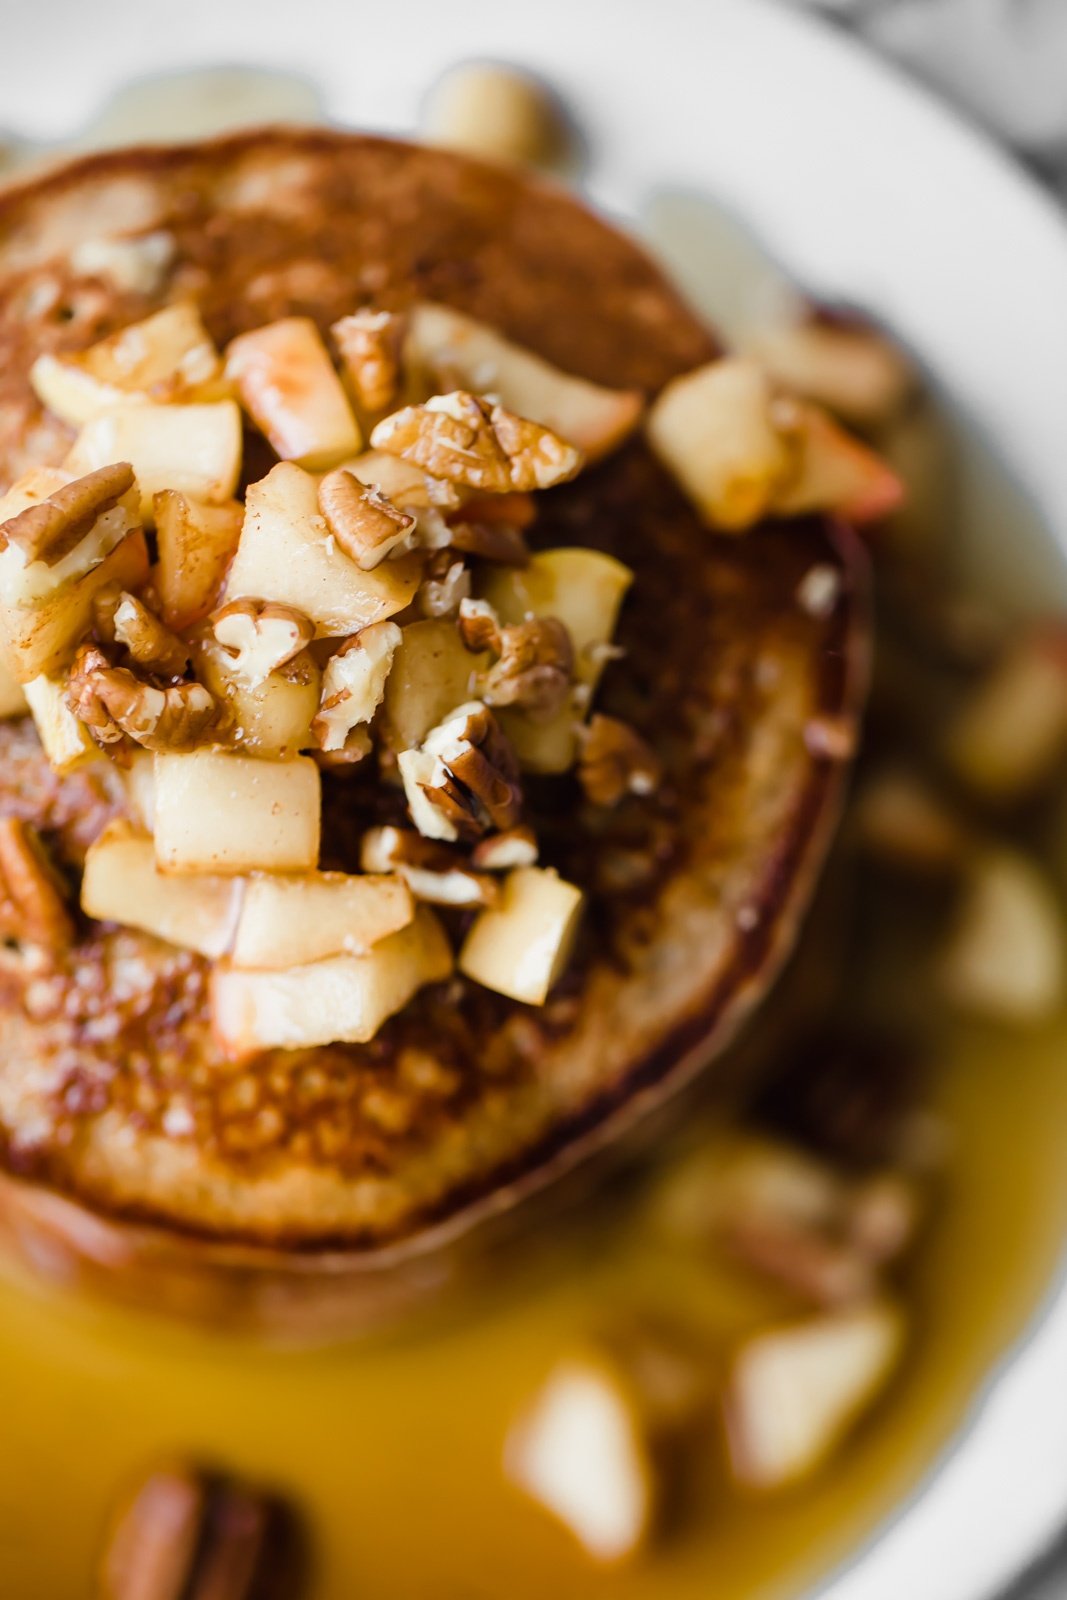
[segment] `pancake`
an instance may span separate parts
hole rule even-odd
[[[845,525],[811,518],[764,526],[741,539],[710,535],[638,437],[572,482],[541,494],[532,546],[582,544],[615,554],[637,574],[617,636],[627,652],[606,677],[598,708],[626,718],[658,751],[666,775],[654,797],[604,812],[586,806],[572,777],[537,780],[527,793],[544,860],[587,891],[589,906],[575,960],[542,1009],[517,1004],[459,977],[425,990],[368,1044],[266,1054],[238,1064],[219,1058],[206,1017],[207,962],[136,932],[83,923],[76,947],[54,972],[7,960],[0,976],[0,1131],[6,1216],[64,1218],[83,1252],[120,1261],[119,1236],[199,1248],[244,1249],[243,1261],[338,1250],[364,1267],[422,1257],[528,1196],[616,1140],[714,1062],[767,990],[793,943],[835,822],[864,687],[867,637],[865,566],[857,539]],[[32,464],[62,460],[71,436],[34,398],[26,373],[40,351],[78,349],[176,299],[195,299],[217,343],[286,314],[310,315],[322,328],[366,300],[388,309],[431,298],[480,318],[573,374],[649,394],[716,354],[716,343],[639,247],[563,193],[522,175],[403,143],[324,132],[268,130],[192,147],[114,152],[81,161],[0,197],[0,473],[8,484]],[[0,813],[33,820],[73,878],[90,839],[125,806],[121,787],[106,767],[57,778],[45,761],[29,723],[0,725]],[[390,804],[352,778],[325,778],[323,864],[354,869],[357,832]],[[157,235],[158,281],[114,281],[86,241]],[[802,581],[814,565],[835,569],[838,599],[829,607],[804,606]]]

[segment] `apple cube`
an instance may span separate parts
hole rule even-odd
[[[874,1303],[758,1334],[741,1346],[729,1375],[725,1403],[729,1457],[736,1480],[746,1488],[764,1491],[777,1490],[807,1477],[825,1461],[883,1389],[902,1352],[905,1328],[899,1311],[887,1303]]]
[[[565,1526],[587,1555],[597,1563],[614,1564],[633,1556],[651,1538],[662,1496],[661,1469],[654,1439],[632,1381],[597,1352],[579,1352],[558,1362],[525,1412],[508,1433],[504,1454],[504,1472],[517,1487]]]
[[[236,337],[227,348],[226,373],[236,384],[243,406],[281,459],[295,462],[311,470],[324,470],[357,453],[361,444],[358,426],[342,384],[315,323],[308,317],[289,317]]]
[[[342,954],[282,971],[247,971],[223,964],[213,972],[211,988],[212,1025],[217,1044],[229,1057],[239,1059],[267,1049],[299,1049],[326,1045],[333,1042],[369,1042],[389,1016],[402,1009],[422,986],[447,979],[453,968],[452,952],[444,932],[433,913],[421,907],[407,926],[376,944],[364,955]]]
[[[129,809],[132,816],[144,831],[151,833],[154,828],[155,796],[154,757],[148,750],[135,746],[127,755],[127,764],[121,771]]]
[[[124,822],[114,822],[106,828],[87,852],[80,899],[83,911],[93,918],[133,927],[210,958],[222,957],[234,939],[243,886],[238,879],[214,876],[167,876],[159,870],[151,835]]]
[[[583,904],[583,893],[548,869],[527,866],[511,872],[504,881],[499,903],[480,912],[466,937],[459,958],[459,969],[472,980],[511,998],[531,1004],[542,1005],[571,956]]]
[[[941,962],[941,984],[949,998],[960,1008],[1004,1023],[1022,1025],[1040,1022],[1054,1013],[1062,1003],[1067,965],[1067,945],[1061,908],[1048,881],[1030,860],[1005,848],[980,855],[974,860],[955,928]]]
[[[577,692],[559,715],[546,722],[535,722],[520,713],[502,711],[499,718],[524,768],[543,773],[560,773],[572,767],[577,753],[577,725],[584,720],[603,669],[603,646],[611,641],[625,594],[633,579],[632,571],[611,556],[578,547],[564,547],[537,553],[524,569],[498,568],[487,571],[479,589],[505,625],[521,623],[528,615],[555,617],[567,627],[574,651]]]
[[[51,674],[67,662],[92,625],[94,599],[99,590],[113,584],[123,589],[138,590],[148,578],[148,556],[143,532],[138,529],[127,534],[94,568],[63,584],[33,604],[19,605],[0,598],[0,649],[12,674],[24,684],[43,674]]]
[[[492,394],[506,408],[545,427],[595,461],[617,447],[636,426],[644,406],[641,392],[612,390],[563,372],[532,352],[504,338],[491,327],[446,306],[427,302],[416,306],[410,315],[404,358],[409,369],[428,378],[427,394],[460,388],[478,394]]]
[[[0,659],[0,721],[23,715],[30,709],[22,686],[8,667]]]
[[[873,328],[826,321],[811,320],[761,327],[746,340],[747,350],[778,385],[829,410],[847,425],[868,429],[887,425],[902,411],[915,386],[913,371],[899,349]]]
[[[212,403],[172,405],[129,404],[95,417],[84,425],[66,462],[73,471],[86,472],[117,461],[131,462],[141,493],[141,518],[151,524],[155,495],[168,489],[215,505],[233,500],[239,477],[243,444],[240,413],[235,401],[224,400]]]
[[[67,682],[64,676],[53,677],[43,674],[25,684],[25,698],[33,718],[41,744],[50,763],[57,772],[68,771],[98,756],[99,750],[84,725],[70,710],[66,701]]]
[[[782,485],[789,479],[794,463],[794,447],[774,421],[772,392],[767,377],[756,363],[742,358],[720,359],[671,381],[652,405],[646,426],[652,447],[705,520],[721,532],[742,533],[767,516]]]
[[[441,619],[427,619],[403,626],[384,691],[385,734],[390,745],[396,752],[419,747],[428,732],[460,705],[471,700],[477,674],[487,665],[488,657],[467,651],[453,622]]]
[[[230,653],[211,636],[200,636],[191,643],[197,678],[228,708],[233,720],[234,737],[241,748],[259,756],[279,758],[313,747],[312,723],[320,706],[322,671],[307,650],[252,685],[237,669]]]
[[[122,403],[215,400],[227,397],[221,358],[201,320],[198,310],[189,302],[170,305],[142,321],[126,327],[82,351],[40,355],[31,368],[30,381],[42,405],[75,428]]]
[[[167,873],[209,872],[230,875],[256,870],[304,872],[317,866],[320,837],[321,794],[319,768],[307,757],[275,762],[222,751],[198,750],[185,753],[156,753],[154,766],[156,855],[159,866]]]
[[[777,486],[771,503],[775,515],[796,516],[819,512],[833,512],[856,524],[882,520],[898,509],[904,499],[902,482],[879,455],[849,434],[818,407],[795,402],[800,423],[796,438],[800,452],[799,464],[787,481]]]
[[[231,958],[234,968],[282,970],[341,954],[360,955],[409,924],[415,912],[410,889],[400,878],[390,875],[348,875],[337,872],[315,872],[302,875],[253,875],[248,881]]]
[[[212,506],[169,489],[154,495],[153,512],[157,535],[158,562],[154,576],[164,623],[178,633],[206,617],[214,606],[239,541],[245,508],[235,500]]]
[[[245,518],[239,544],[226,583],[226,599],[245,597],[283,602],[304,613],[315,625],[317,637],[344,637],[405,608],[413,599],[422,571],[418,556],[407,556],[365,572],[337,547],[318,508],[316,480],[292,462],[283,462],[247,491]]]
[[[966,704],[949,731],[946,753],[953,772],[980,798],[997,804],[1018,801],[1045,784],[1054,774],[1067,749],[1067,636],[1052,626],[1032,629],[1015,640]]]

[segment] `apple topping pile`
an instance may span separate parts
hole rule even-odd
[[[58,773],[110,759],[123,774],[128,816],[109,824],[87,851],[80,902],[86,916],[139,929],[210,959],[213,1032],[228,1055],[368,1039],[422,987],[454,972],[522,1002],[541,1005],[568,961],[582,910],[582,893],[539,862],[538,840],[525,815],[526,775],[576,773],[592,805],[608,806],[656,787],[657,761],[634,729],[592,712],[631,572],[612,557],[578,547],[531,553],[526,540],[540,494],[618,445],[641,419],[643,399],[571,377],[466,316],[428,303],[403,314],[360,308],[330,330],[337,358],[312,320],[294,316],[242,334],[220,353],[192,305],[173,305],[77,353],[42,355],[31,374],[40,401],[77,433],[63,466],[31,471],[0,500],[0,624],[11,713],[29,708],[49,760]],[[70,944],[76,934],[61,885],[34,831],[19,823],[3,847],[0,905],[11,938],[36,929],[40,948]],[[360,768],[394,797],[392,807],[370,812],[354,871],[320,870],[323,775]],[[239,497],[246,429],[260,432],[279,461]]]

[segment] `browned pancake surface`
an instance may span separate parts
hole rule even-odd
[[[632,721],[662,754],[667,776],[657,796],[603,813],[587,806],[570,777],[529,785],[544,860],[587,889],[591,903],[575,964],[545,1009],[521,1007],[459,979],[424,994],[367,1046],[270,1055],[237,1070],[213,1053],[204,1018],[206,964],[139,934],[90,930],[60,973],[5,971],[0,1128],[9,1166],[111,1210],[234,1238],[366,1245],[415,1233],[427,1220],[469,1213],[506,1185],[509,1198],[605,1139],[715,1051],[759,994],[788,945],[833,821],[840,769],[809,753],[811,720],[854,712],[862,669],[861,567],[849,536],[812,524],[761,530],[743,541],[709,536],[639,443],[543,500],[533,542],[607,548],[636,571],[619,638],[628,655],[608,673],[601,706]],[[93,159],[0,200],[0,476],[9,481],[33,461],[61,457],[68,435],[35,404],[25,373],[41,348],[80,347],[174,298],[195,297],[217,341],[291,311],[328,323],[367,299],[390,307],[429,296],[475,314],[570,370],[606,384],[654,389],[714,353],[713,341],[636,247],[557,191],[459,158],[374,139],[290,132],[242,137],[187,151],[118,153]],[[0,808],[37,820],[71,870],[120,799],[107,771],[57,780],[25,723],[0,726]],[[70,250],[85,237],[160,230],[173,239],[174,261],[158,294],[135,295],[71,273]],[[324,862],[354,866],[357,835],[396,803],[361,779],[326,780]],[[808,616],[797,599],[798,584],[816,561],[840,568],[843,600],[828,620]]]

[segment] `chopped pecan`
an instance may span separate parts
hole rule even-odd
[[[94,597],[94,622],[98,635],[109,643],[124,645],[132,660],[141,668],[165,677],[181,677],[189,663],[189,651],[185,643],[166,627],[141,599],[115,586],[107,586]]]
[[[574,670],[574,654],[569,632],[563,623],[552,617],[532,617],[521,623],[505,627],[500,631],[499,658],[486,674],[482,686],[483,697],[487,704],[496,707],[517,706],[535,721],[547,721],[557,715],[566,704]]]
[[[465,599],[470,598],[471,584],[470,574],[461,560],[454,560],[449,551],[442,551],[431,560],[416,596],[418,606],[423,615],[434,618],[451,617]]]
[[[347,469],[337,468],[325,475],[320,484],[318,493],[319,507],[339,548],[364,570],[371,570],[382,562],[388,555],[408,546],[416,526],[415,513],[400,509],[375,487],[364,485]]]
[[[123,1504],[112,1525],[100,1566],[99,1593],[107,1600],[213,1600],[284,1600],[304,1592],[307,1558],[293,1512],[281,1502],[245,1484],[183,1464],[160,1466],[143,1478]]]
[[[360,858],[362,870],[369,873],[394,873],[405,881],[415,898],[430,903],[468,909],[481,908],[495,903],[499,897],[499,885],[486,874],[472,870],[470,863],[462,853],[425,837],[415,830],[386,826],[369,830],[363,837]]]
[[[76,655],[68,680],[67,705],[101,744],[119,743],[124,734],[147,749],[166,751],[190,750],[221,727],[221,707],[209,691],[197,682],[181,682],[162,689],[146,682],[127,668],[113,667],[99,648],[83,644]]]
[[[530,827],[520,824],[510,829],[491,835],[475,844],[471,853],[472,866],[488,872],[505,871],[536,864],[539,854],[536,836]]]
[[[464,705],[428,734],[421,749],[402,752],[398,758],[405,790],[416,827],[428,837],[452,842],[461,837],[474,838],[492,829],[511,829],[518,822],[522,801],[518,764],[512,747],[486,705],[475,701]]]
[[[500,654],[502,629],[499,619],[493,607],[487,601],[464,598],[459,602],[457,626],[464,644],[473,653],[489,651]]]
[[[74,941],[74,925],[67,909],[62,881],[52,865],[36,829],[21,819],[7,817],[0,820],[0,938],[10,939],[55,953],[68,947]]]
[[[352,744],[352,734],[359,726],[370,722],[384,694],[385,683],[402,636],[400,628],[389,619],[372,624],[350,639],[327,662],[323,677],[320,709],[312,724],[312,731],[321,750],[328,753],[346,751]],[[355,742],[361,756],[366,753],[362,734]]]
[[[75,548],[90,531],[99,517],[112,508],[134,484],[133,466],[124,462],[100,468],[63,486],[43,501],[27,508],[0,526],[0,549],[15,544],[23,553],[27,563],[41,560],[50,566],[55,565]]]
[[[236,673],[252,686],[260,685],[270,674],[290,661],[306,648],[314,636],[314,626],[303,613],[284,604],[245,598],[229,602],[212,616],[211,623],[215,638],[232,656],[231,664]]]
[[[595,805],[608,807],[616,805],[626,794],[647,795],[654,791],[661,779],[661,764],[647,743],[625,722],[597,713],[583,732],[579,771],[579,778],[587,798]]]
[[[575,476],[583,464],[583,454],[549,430],[461,389],[434,397],[424,404],[406,407],[379,422],[372,435],[372,446],[415,462],[432,475],[486,494],[543,489]]]
[[[332,324],[331,331],[358,404],[366,412],[379,413],[395,402],[399,392],[401,371],[401,348],[407,321],[401,314],[364,307]]]

